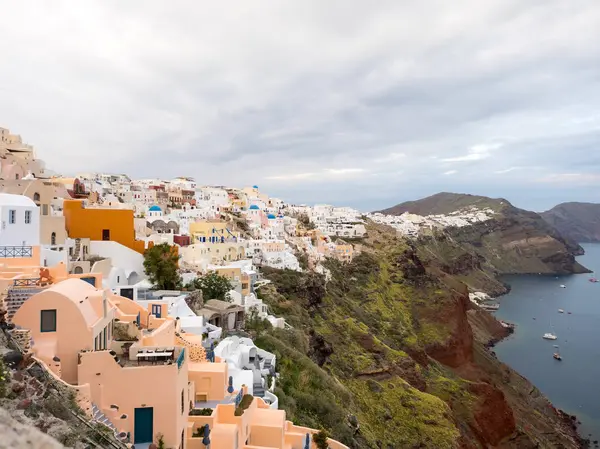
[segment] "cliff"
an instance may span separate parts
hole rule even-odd
[[[559,231],[563,235],[574,241],[582,243],[591,243],[600,242],[600,204],[571,202],[560,204],[548,211],[542,213],[541,215],[544,220]]]
[[[467,287],[441,263],[434,266],[421,259],[418,245],[400,238],[388,227],[369,224],[367,238],[360,247],[361,252],[349,265],[327,260],[328,281],[318,274],[262,269],[272,283],[258,291],[276,315],[283,315],[294,329],[259,331],[256,344],[277,354],[281,374],[276,392],[289,416],[301,425],[323,426],[337,439],[354,448],[488,448],[583,447],[569,420],[552,406],[530,383],[494,357],[488,346],[507,332],[490,314],[471,309]]]
[[[435,264],[446,263],[445,270],[455,270],[451,274],[457,275],[472,289],[485,291],[491,294],[505,293],[505,288],[494,281],[498,275],[511,274],[565,274],[585,272],[589,271],[575,260],[575,256],[583,254],[583,249],[574,241],[565,237],[536,213],[516,208],[506,200],[469,195],[446,193],[442,193],[420,200],[401,204],[380,212],[388,214],[416,213],[422,215],[448,214],[474,206],[481,210],[490,208],[493,212],[491,219],[468,226],[437,229],[421,237],[418,244],[423,257]]]

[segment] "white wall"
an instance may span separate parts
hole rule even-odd
[[[32,200],[24,196],[8,194],[0,194],[0,246],[40,246],[40,222],[39,209]],[[10,223],[11,210],[15,211],[15,223]],[[30,223],[25,223],[26,210],[30,213]]]
[[[112,267],[121,268],[129,275],[134,270],[138,275],[138,281],[145,278],[143,263],[144,259],[143,255],[125,246],[113,241],[91,241],[89,250],[90,254],[100,255],[99,256],[111,258]]]

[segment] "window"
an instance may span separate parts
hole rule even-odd
[[[30,224],[31,222],[31,212],[30,210],[26,210],[25,213],[25,224]]]
[[[47,214],[48,216],[48,206],[47,204],[43,204],[42,207],[42,215],[46,216]]]
[[[56,245],[56,234],[57,233],[53,232],[51,234],[51,245]]]
[[[35,202],[39,202],[40,200],[40,194],[36,192],[35,192],[33,196],[33,201]]]
[[[16,210],[9,210],[9,223],[11,224],[15,224],[16,222]]]
[[[40,332],[55,332],[56,330],[57,319],[56,312],[56,308],[51,310],[41,310],[41,321]]]

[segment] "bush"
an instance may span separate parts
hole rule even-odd
[[[0,358],[0,398],[4,398],[6,396],[7,392],[7,386],[9,385],[10,381],[10,375],[8,371],[3,362],[2,358]]]
[[[235,416],[239,416],[243,415],[243,412],[249,407],[252,402],[254,398],[251,394],[247,394],[243,396],[241,401],[235,411]]]
[[[213,409],[209,408],[204,408],[200,409],[191,409],[189,413],[190,416],[208,416],[212,415]]]
[[[327,449],[329,448],[328,441],[329,436],[328,432],[323,429],[318,432],[312,436],[313,441],[316,445],[318,449]]]

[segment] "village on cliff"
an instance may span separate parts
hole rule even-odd
[[[389,225],[409,238],[433,227],[463,226],[491,218],[491,211],[472,209],[444,216],[363,214],[349,207],[290,205],[261,191],[257,186],[238,188],[201,185],[191,178],[133,180],[122,174],[80,173],[73,177],[55,176],[20,137],[0,127],[0,325],[23,357],[39,364],[53,381],[72,394],[90,421],[106,426],[116,447],[148,447],[159,439],[168,448],[318,448],[319,431],[288,422],[274,392],[278,379],[276,355],[257,347],[245,331],[247,320],[266,320],[275,328],[290,327],[282,317],[274,316],[260,297],[260,289],[270,282],[261,274],[264,267],[286,270],[313,270],[328,275],[321,262],[328,258],[350,263],[357,250],[355,243],[366,236],[366,220]],[[149,279],[147,256],[153,248],[169,248],[162,255],[175,257],[182,284],[168,288]],[[224,297],[191,298],[190,288],[212,274],[226,279],[229,290]],[[347,447],[331,438],[327,442],[332,449]]]

